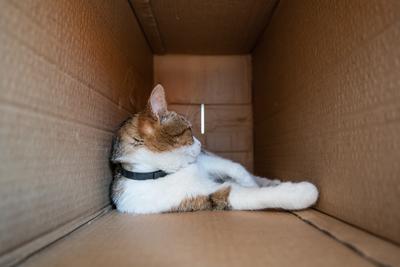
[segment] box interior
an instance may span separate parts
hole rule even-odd
[[[300,266],[400,266],[400,188],[399,184],[400,110],[400,2],[392,0],[317,1],[259,0],[237,1],[220,0],[130,1],[0,1],[0,175],[0,265],[10,266],[22,263],[35,266],[88,265],[108,266],[114,262],[129,266],[185,266],[192,264],[202,266],[241,266],[245,265]],[[318,186],[321,197],[313,210],[294,213],[273,211],[253,212],[222,212],[134,216],[119,214],[111,209],[109,190],[112,178],[109,162],[112,134],[127,117],[143,109],[155,83],[164,84],[170,108],[188,116],[192,120],[194,132],[206,149],[241,163],[258,175],[286,180],[310,180]],[[200,104],[205,104],[205,134],[200,133]]]

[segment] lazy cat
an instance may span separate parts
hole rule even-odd
[[[118,164],[115,172],[112,190],[112,199],[118,210],[122,212],[141,214],[184,211],[211,210],[249,210],[272,209],[296,210],[308,208],[313,205],[318,197],[317,187],[308,182],[282,182],[259,177],[250,174],[242,165],[201,150],[201,144],[192,134],[190,122],[183,116],[168,110],[164,90],[161,85],[157,85],[152,92],[145,110],[128,119],[117,132],[113,149],[112,162]]]

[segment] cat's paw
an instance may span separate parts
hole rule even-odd
[[[283,183],[279,185],[279,186],[284,193],[287,200],[286,205],[282,208],[293,210],[299,210],[307,208],[315,204],[318,198],[318,191],[315,185],[311,184],[313,183],[305,182],[294,183],[286,182],[288,183]]]

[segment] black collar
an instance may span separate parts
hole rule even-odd
[[[163,171],[159,170],[159,171],[143,173],[136,172],[132,172],[125,169],[121,166],[120,170],[120,174],[124,177],[129,179],[138,180],[149,180],[153,179],[154,180],[163,177],[167,175],[168,174]]]

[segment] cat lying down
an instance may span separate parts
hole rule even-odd
[[[157,85],[152,92],[145,110],[135,115],[124,123],[117,133],[113,149],[112,161],[117,164],[112,191],[112,198],[118,210],[124,212],[141,214],[180,211],[215,210],[248,210],[273,209],[296,210],[308,208],[315,203],[318,197],[317,187],[308,182],[292,183],[258,177],[251,174],[241,165],[202,150],[200,142],[192,135],[190,122],[184,117],[172,111],[168,111],[164,90],[161,85]]]

